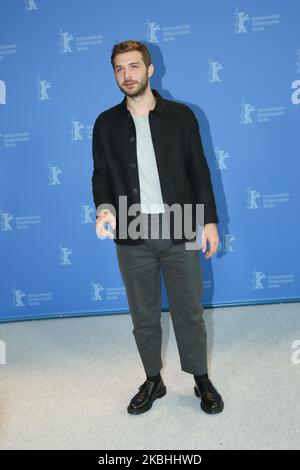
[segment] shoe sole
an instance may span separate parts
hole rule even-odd
[[[222,412],[224,408],[224,403],[222,399],[219,409],[212,409],[206,406],[201,399],[201,401],[200,405],[202,410],[209,414],[216,414]],[[201,396],[196,386],[194,386],[195,395],[200,398],[201,398]]]
[[[138,409],[130,408],[130,406],[129,405],[127,409],[128,413],[137,415],[140,414],[141,414],[151,409],[152,407],[153,402],[158,398],[161,398],[166,395],[166,387],[165,387],[159,391],[156,395],[154,395],[151,401],[147,407],[142,409]]]

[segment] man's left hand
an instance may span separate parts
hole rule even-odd
[[[207,223],[209,224],[205,224],[202,233],[202,247],[201,245],[202,252],[206,252],[205,254],[205,258],[207,259],[217,252],[219,244],[219,237],[217,227],[215,223]],[[209,249],[206,253],[207,245],[207,241],[209,244]]]

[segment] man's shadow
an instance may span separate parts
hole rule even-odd
[[[222,181],[222,175],[215,152],[208,120],[204,111],[196,104],[180,100],[173,96],[170,91],[163,88],[162,81],[166,71],[166,68],[162,54],[158,46],[152,43],[148,43],[144,42],[149,49],[155,69],[150,81],[152,89],[156,89],[162,96],[163,98],[177,101],[187,105],[192,109],[196,116],[199,124],[201,138],[205,156],[207,160],[211,175],[211,179],[215,197],[219,222],[217,226],[220,239],[220,244],[218,252],[215,256],[218,260],[226,254],[224,243],[225,235],[229,233],[228,227],[229,221],[228,211],[224,189]],[[204,317],[207,330],[208,360],[210,366],[214,341],[214,308],[212,307],[214,290],[214,278],[211,259],[206,260],[201,252],[201,263],[204,286],[202,301],[205,308]],[[163,341],[162,352],[163,365],[165,362],[167,344],[169,340],[170,330],[170,320],[169,315],[162,314]],[[165,298],[165,289],[162,296]],[[162,310],[169,310],[167,307]]]

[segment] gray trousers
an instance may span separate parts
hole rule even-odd
[[[160,270],[166,287],[169,304],[169,308],[180,358],[181,369],[188,373],[199,375],[207,373],[207,337],[201,301],[203,289],[202,274],[200,262],[200,250],[185,250],[185,242],[175,245],[170,238],[162,239],[161,232],[162,214],[141,214],[145,219],[153,221],[148,224],[149,230],[143,230],[146,237],[141,245],[125,245],[115,244],[120,271],[125,287],[133,325],[133,333],[146,375],[151,376],[158,374],[162,367],[161,351],[162,341],[161,316],[161,285]],[[149,232],[151,224],[159,235],[157,239]]]

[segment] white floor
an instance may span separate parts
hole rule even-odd
[[[169,312],[162,313],[163,341],[163,375],[168,395],[154,402],[152,409],[139,416],[128,415],[126,407],[145,377],[132,332],[130,314],[19,322],[0,325],[0,339],[6,342],[7,354],[6,364],[0,366],[0,449],[7,449],[173,449],[300,449],[300,365],[292,362],[292,342],[300,339],[300,303],[207,309],[205,313],[209,342],[209,372],[214,384],[223,396],[225,407],[222,413],[214,416],[204,413],[193,391],[193,376],[181,371],[175,338]]]

